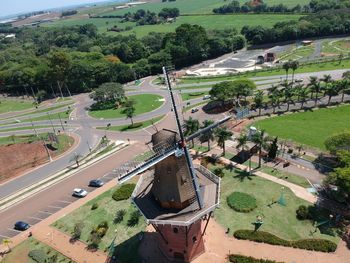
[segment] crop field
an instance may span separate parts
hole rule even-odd
[[[297,143],[306,145],[320,149],[325,150],[324,142],[326,138],[335,133],[350,129],[350,105],[340,106],[332,108],[322,109],[306,112],[285,115],[266,119],[256,122],[255,126],[266,131],[270,136],[277,136],[280,138],[289,139]]]
[[[176,27],[177,27],[184,23],[195,24],[201,25],[208,30],[218,29],[218,28],[222,29],[235,28],[239,30],[246,25],[250,26],[259,25],[268,26],[268,27],[272,26],[276,23],[282,21],[297,20],[302,16],[298,15],[278,15],[256,14],[238,14],[234,15],[215,15],[207,16],[201,15],[185,16],[181,16],[177,18],[176,22],[156,25],[152,25],[136,26],[136,23],[131,22],[121,23],[119,18],[93,18],[77,19],[63,20],[44,25],[49,27],[58,26],[65,26],[82,25],[90,23],[95,24],[101,34],[108,31],[106,29],[116,25],[121,28],[125,28],[127,26],[133,26],[132,30],[127,31],[120,33],[112,32],[108,32],[110,34],[122,34],[126,35],[134,33],[140,37],[147,35],[150,32],[174,32]]]

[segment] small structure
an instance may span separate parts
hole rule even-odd
[[[305,41],[301,41],[301,44],[304,46],[308,46],[314,43],[312,42],[314,41],[308,40],[303,40]]]
[[[269,52],[265,54],[265,62],[271,62],[275,61],[277,56],[276,57],[276,53],[270,52]]]

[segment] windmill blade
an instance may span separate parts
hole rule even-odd
[[[227,121],[232,118],[232,116],[228,116],[211,125],[200,130],[199,130],[191,135],[187,137],[186,136],[186,141],[192,141],[190,140],[194,139],[202,134],[219,126]]]
[[[125,164],[121,167],[116,170],[115,171],[115,172],[119,172],[118,181],[119,183],[123,183],[131,179],[135,176],[147,170],[159,162],[163,160],[176,152],[178,146],[174,145],[168,149],[164,149],[155,154],[148,159],[144,161],[139,162],[135,161],[132,161]]]

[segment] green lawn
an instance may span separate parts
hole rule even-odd
[[[315,50],[315,45],[310,45],[312,46],[305,46],[293,49],[293,50],[287,52],[287,54],[283,54],[280,56],[279,56],[281,60],[299,60],[299,59],[308,57],[313,54],[313,53]]]
[[[226,228],[230,228],[230,233],[240,229],[254,229],[253,223],[258,215],[262,216],[264,223],[260,230],[269,232],[285,239],[293,240],[305,238],[323,238],[338,242],[340,238],[322,234],[318,231],[312,235],[311,233],[315,230],[311,221],[301,221],[297,220],[295,212],[299,205],[310,205],[310,203],[298,198],[287,188],[283,189],[286,202],[286,206],[282,206],[276,203],[268,206],[273,201],[277,201],[281,194],[281,185],[269,181],[259,177],[252,176],[248,177],[247,173],[225,170],[225,175],[221,182],[221,194],[220,199],[221,203],[220,208],[215,211],[215,219]],[[243,192],[254,196],[257,200],[257,208],[248,213],[240,213],[235,211],[228,206],[226,199],[233,191]]]
[[[34,130],[33,127],[33,126],[22,126],[24,127],[19,127],[6,129],[2,129],[1,128],[0,133],[3,132],[15,131],[24,130]],[[46,126],[44,125],[42,126],[34,126],[35,130],[36,129],[45,128],[51,128],[51,126],[46,125]],[[56,128],[60,129],[60,127],[58,126],[53,126]]]
[[[164,103],[164,99],[162,96],[153,94],[143,94],[141,95],[136,95],[128,97],[136,101],[135,107],[136,111],[135,110],[135,115],[138,115],[152,111],[158,108]],[[96,118],[102,118],[107,119],[120,118],[124,117],[125,119],[125,114],[121,113],[123,112],[123,108],[119,108],[117,109],[100,110],[96,111],[89,111],[90,116]]]
[[[54,262],[58,262],[67,263],[74,262],[57,251],[43,243],[31,237],[21,243],[12,249],[12,252],[6,256],[1,260],[2,263],[25,262],[31,263],[35,263],[37,261],[32,260],[28,255],[28,253],[32,250],[42,250],[47,257],[48,258],[52,257],[57,254],[57,260]],[[52,262],[48,260],[47,262]]]
[[[265,129],[268,134],[274,136],[278,136],[285,139],[290,139],[298,143],[325,150],[324,142],[327,137],[335,133],[350,129],[350,106],[348,105],[316,110],[312,112],[306,112],[290,114],[283,116],[274,117],[258,121],[254,125],[260,129]]]
[[[104,250],[110,245],[115,236],[115,244],[121,244],[128,240],[146,228],[145,220],[141,216],[138,225],[128,228],[127,223],[129,216],[135,209],[129,200],[119,201],[118,202],[112,199],[112,193],[119,187],[117,186],[106,192],[69,214],[55,222],[53,226],[70,235],[73,233],[74,225],[78,222],[83,222],[84,226],[82,231],[81,240],[88,243],[91,230],[103,221],[108,221],[109,228],[106,234],[102,239],[99,249]],[[113,222],[117,211],[121,210],[125,209],[127,212],[122,222],[115,224]],[[137,257],[137,253],[132,253],[129,255],[120,255],[124,257],[127,256],[133,258]],[[95,203],[99,204],[96,210],[91,210],[91,206]],[[138,261],[133,261],[123,260],[123,262],[140,262]]]
[[[40,121],[52,119],[50,120],[56,120],[60,118],[63,119],[67,119],[72,111],[73,110],[66,110],[68,111],[60,112],[61,113],[46,114],[42,116],[32,118],[28,118],[24,120],[23,121],[23,122],[31,120],[32,121]]]
[[[338,55],[341,53],[343,53],[345,55],[350,53],[349,46],[350,48],[350,40],[345,40],[337,40],[323,41],[322,46],[322,53],[325,53],[334,55]]]
[[[208,103],[208,101],[203,101],[192,105],[186,106],[183,111],[185,112],[189,110],[190,110],[195,107],[199,107]]]
[[[132,128],[130,128],[130,125],[112,126],[107,130],[112,131],[118,131],[125,132],[136,131],[150,126],[161,120],[165,115],[158,117],[153,119],[142,122],[142,125],[138,127]],[[105,127],[97,127],[97,129],[106,130],[108,129]]]
[[[8,100],[0,99],[0,114],[3,113],[16,111],[20,111],[32,108],[34,108],[33,102],[32,102],[25,100]]]
[[[204,92],[199,92],[185,93],[181,93],[181,97],[183,101],[185,101],[197,98],[202,97],[209,94],[209,91],[202,91]]]
[[[285,71],[279,68],[277,69],[273,69],[266,71],[258,72],[250,72],[237,75],[225,76],[212,77],[204,78],[182,78],[180,82],[182,84],[204,83],[207,82],[220,81],[233,80],[244,77],[246,78],[259,77],[272,76],[281,75],[285,75]],[[297,69],[295,73],[305,73],[323,71],[339,69],[350,69],[350,59],[346,59],[348,60],[343,60],[341,64],[339,64],[339,61],[319,63],[312,64],[306,65],[302,65]]]

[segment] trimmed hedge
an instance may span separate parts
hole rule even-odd
[[[124,184],[113,193],[112,198],[117,201],[129,199],[136,185],[134,184]]]
[[[45,263],[47,258],[47,257],[44,251],[40,249],[37,249],[30,251],[28,254],[29,257],[34,261],[38,263]]]
[[[277,262],[273,260],[258,259],[251,257],[244,256],[235,254],[231,254],[230,256],[229,254],[229,261],[235,263],[284,263],[282,262]]]
[[[236,211],[241,212],[247,213],[255,209],[257,206],[255,197],[252,196],[248,194],[240,192],[234,192],[227,197],[227,202],[230,207]]]
[[[234,238],[240,239],[249,240],[262,243],[266,243],[274,245],[278,245],[282,246],[298,248],[302,249],[318,251],[325,252],[333,252],[337,249],[337,244],[331,241],[323,239],[302,239],[294,241],[289,241],[278,237],[270,233],[262,231],[244,230],[237,230],[234,234]]]

